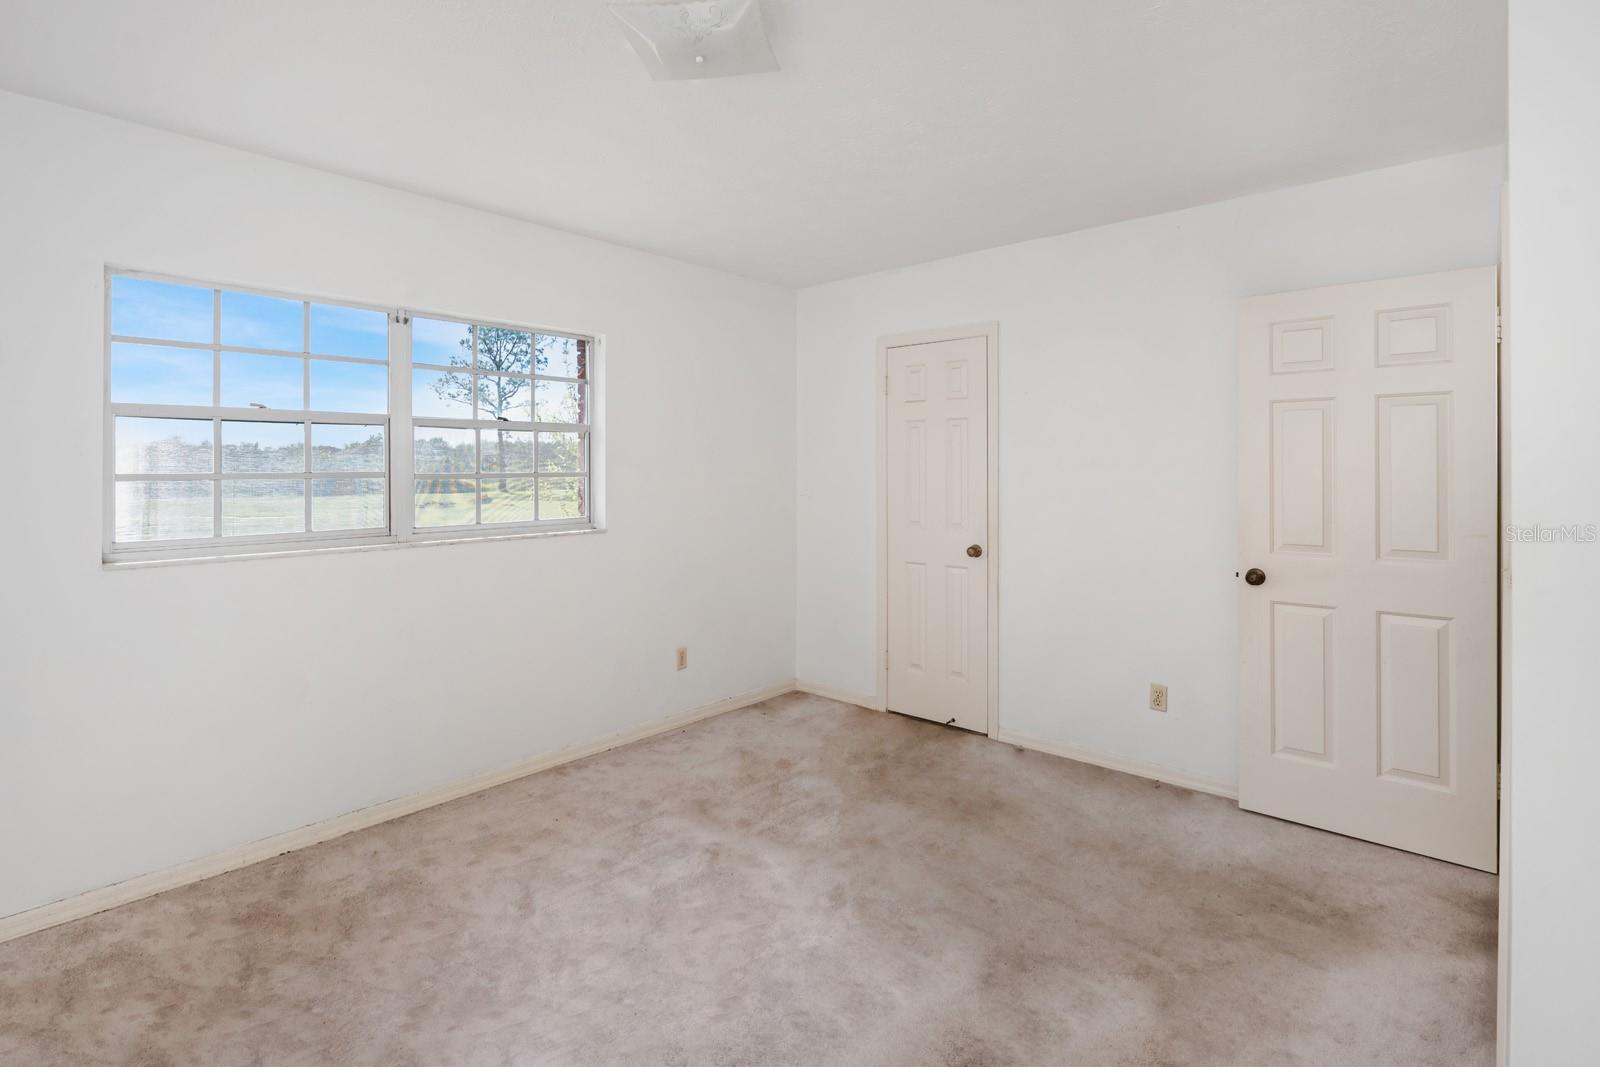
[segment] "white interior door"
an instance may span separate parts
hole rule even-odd
[[[890,347],[885,352],[887,418],[885,424],[887,547],[887,708],[980,732],[988,729],[990,538],[988,528],[988,338],[980,336]]]
[[[1245,808],[1490,871],[1497,854],[1497,551],[1496,274],[1492,267],[1250,298],[1242,302],[1240,321],[1240,570],[1260,569],[1264,582],[1240,586],[1241,706],[1240,805]]]

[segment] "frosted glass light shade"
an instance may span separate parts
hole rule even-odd
[[[615,0],[608,7],[655,80],[683,80],[768,72],[780,69],[765,32],[758,0]]]

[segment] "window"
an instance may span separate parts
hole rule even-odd
[[[596,343],[589,337],[197,284],[127,272],[108,275],[106,558],[206,556],[312,544],[428,540],[591,526],[591,367]]]
[[[509,523],[585,522],[589,514],[588,461],[590,430],[588,389],[589,339],[509,327],[418,316],[411,319],[411,400],[414,453],[414,526],[419,529],[473,527],[486,529]]]

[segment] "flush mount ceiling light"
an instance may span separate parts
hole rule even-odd
[[[780,69],[765,33],[758,0],[616,0],[608,8],[623,27],[629,41],[655,80],[682,80],[770,72]]]

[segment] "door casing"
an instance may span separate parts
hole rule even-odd
[[[882,336],[877,341],[875,378],[877,506],[876,591],[878,612],[876,685],[873,708],[887,710],[889,630],[888,581],[888,524],[887,427],[887,352],[893,347],[982,337],[986,340],[987,402],[987,529],[988,583],[987,654],[988,658],[987,737],[998,739],[999,595],[1001,556],[1001,539],[999,519],[999,456],[998,321],[987,321],[973,324]]]

